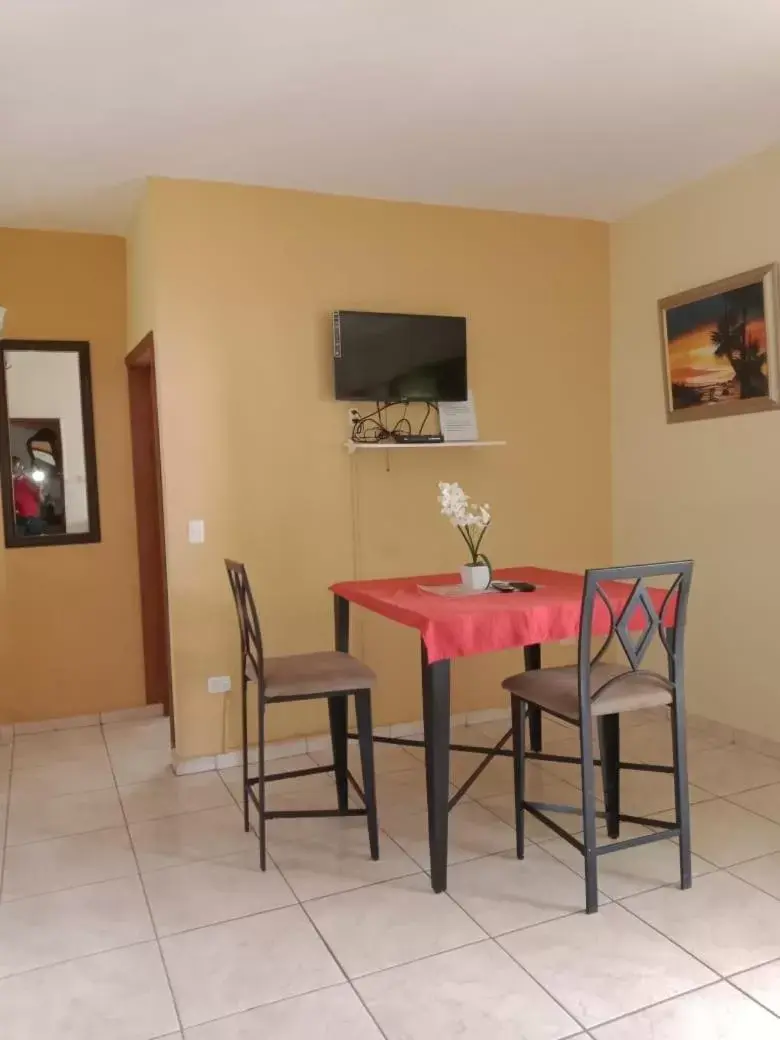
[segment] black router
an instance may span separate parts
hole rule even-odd
[[[396,443],[409,444],[423,444],[442,443],[444,439],[442,433],[420,434],[393,432],[391,436]]]

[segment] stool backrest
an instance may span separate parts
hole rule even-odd
[[[638,672],[650,647],[658,641],[665,653],[668,669],[667,679],[670,688],[676,689],[682,678],[686,614],[693,566],[692,560],[587,570],[585,577],[582,605],[578,660],[581,701],[590,701],[590,668],[601,660],[610,646],[618,645],[628,665],[626,671]],[[660,592],[646,583],[655,579],[665,579],[669,584],[661,590],[660,607],[655,606]],[[591,658],[593,637],[605,633],[605,640],[595,657]],[[615,582],[626,583],[625,595],[616,596],[614,588],[604,587]]]
[[[225,564],[234,600],[240,631],[243,678],[258,682],[261,697],[264,691],[263,670],[263,650],[259,619],[245,565],[226,558]]]

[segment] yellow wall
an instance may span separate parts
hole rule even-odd
[[[89,340],[91,352],[100,505],[103,539],[99,544],[11,550],[0,547],[0,629],[4,633],[0,703],[0,722],[36,720],[130,707],[144,702],[136,543],[125,366],[125,246],[122,238],[0,229],[0,301],[8,310],[4,334],[8,338]]]
[[[152,230],[151,196],[145,192],[137,207],[127,235],[126,244],[127,276],[127,351],[133,350],[154,326],[155,276],[156,272]]]
[[[778,592],[780,588],[780,544],[777,533],[780,499],[780,412],[666,425],[656,304],[658,298],[780,259],[780,150],[774,150],[701,182],[640,211],[612,228],[613,416],[613,461],[615,562],[691,556],[696,563],[689,620],[688,675],[689,708],[713,719],[775,739],[780,739]]]
[[[165,495],[177,748],[183,756],[213,753],[237,742],[237,700],[206,693],[207,676],[230,673],[237,682],[237,634],[222,560],[227,554],[247,561],[261,610],[268,653],[282,654],[332,646],[330,583],[340,579],[454,569],[464,560],[458,539],[437,512],[437,481],[458,479],[477,499],[490,501],[496,517],[487,548],[496,565],[524,562],[574,568],[609,561],[611,555],[609,437],[608,231],[598,223],[382,202],[208,183],[152,181],[146,201],[153,216],[148,244],[155,269],[154,313]],[[345,450],[346,406],[332,399],[329,314],[335,307],[467,314],[470,374],[483,437],[507,439],[508,448],[396,454],[387,473],[381,452],[349,460]],[[421,718],[417,643],[412,632],[376,618],[362,618],[354,645],[382,676],[374,710],[377,723]],[[453,711],[506,703],[497,682],[517,660],[509,654],[458,663]],[[318,705],[270,712],[271,738],[325,730],[325,715]],[[206,544],[188,545],[187,520],[205,519]]]

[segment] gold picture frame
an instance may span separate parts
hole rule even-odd
[[[662,299],[658,303],[667,422],[678,422],[765,411],[780,407],[778,380],[778,264],[769,264]]]

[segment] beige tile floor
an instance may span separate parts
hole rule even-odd
[[[670,842],[637,848],[600,860],[601,913],[583,915],[582,863],[571,847],[532,820],[525,861],[515,859],[510,767],[495,762],[451,816],[449,893],[434,897],[429,888],[424,779],[420,754],[384,747],[378,755],[382,859],[371,863],[363,820],[273,821],[269,826],[271,864],[266,875],[259,872],[256,839],[243,833],[237,770],[175,778],[169,770],[165,719],[20,735],[12,746],[0,747],[0,1019],[3,1037],[19,1040],[242,1040],[266,1035],[286,1040],[422,1040],[431,1036],[467,1040],[780,1040],[780,762],[693,732],[690,739],[695,883],[691,892],[678,891],[676,846]],[[577,802],[577,769],[532,764],[529,774],[533,797]],[[671,812],[671,779],[633,773],[626,781],[626,798],[636,811]],[[272,795],[279,807],[332,806],[335,791],[327,776],[282,783]],[[625,731],[626,753],[668,759],[669,741],[664,719],[645,716]],[[500,735],[500,724],[458,731],[458,740],[488,744]],[[545,732],[549,748],[575,750],[569,737],[552,723]],[[468,775],[468,757],[453,756],[453,780]],[[314,764],[301,755],[284,768]]]

